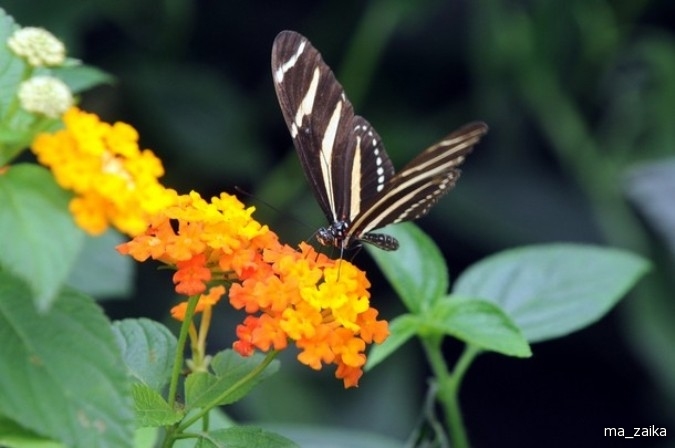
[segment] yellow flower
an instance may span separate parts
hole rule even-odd
[[[177,292],[187,295],[203,294],[212,282],[229,284],[229,301],[231,306],[248,314],[236,330],[237,338],[233,348],[245,357],[257,350],[283,350],[292,342],[300,349],[298,361],[314,369],[319,369],[325,364],[336,364],[336,377],[343,380],[345,387],[357,386],[366,358],[364,352],[368,344],[382,342],[388,335],[387,321],[377,321],[377,311],[370,307],[368,289],[370,285],[364,273],[346,260],[332,260],[305,244],[300,244],[300,251],[281,244],[275,234],[252,218],[253,208],[246,208],[236,197],[224,194],[208,202],[194,192],[177,198],[176,204],[161,211],[143,234],[118,247],[119,251],[142,261],[151,258],[162,261],[177,270],[173,278]],[[186,303],[174,308],[174,316],[183,319]]]
[[[237,329],[238,340],[234,348],[242,354],[251,353],[254,347],[267,352],[270,348],[281,349],[279,338],[280,331],[301,350],[297,360],[314,369],[320,369],[323,364],[337,364],[336,377],[343,379],[345,387],[357,386],[366,358],[364,352],[367,344],[375,342],[382,343],[388,335],[387,321],[376,321],[377,311],[369,306],[369,283],[364,273],[346,260],[331,260],[324,255],[316,253],[310,245],[302,244],[298,252],[285,245],[267,249],[264,259],[272,269],[259,269],[268,275],[251,277],[240,283],[233,284],[230,291],[230,303],[237,309],[243,309],[252,314]]]
[[[149,224],[151,217],[159,211],[174,204],[178,194],[173,190],[165,188],[158,180],[164,173],[161,162],[150,150],[140,150],[138,143],[138,133],[130,126],[124,123],[109,124],[101,121],[96,115],[71,107],[62,117],[66,128],[51,134],[44,133],[37,136],[32,146],[33,152],[37,155],[39,162],[51,169],[59,185],[74,192],[75,196],[70,203],[70,210],[79,226],[89,233],[95,235],[104,232],[110,224],[126,234],[134,236],[143,232]]]
[[[149,258],[159,260],[175,268],[174,282],[178,293],[188,295],[201,294],[207,287],[206,283],[212,279],[221,280],[229,280],[245,272],[254,271],[256,265],[262,258],[262,252],[265,247],[276,244],[276,237],[267,227],[260,224],[251,217],[253,208],[246,209],[242,203],[232,196],[224,194],[208,203],[195,191],[189,194],[176,197],[175,204],[158,211],[143,234],[117,247],[121,253],[130,255],[139,261],[144,261]]]

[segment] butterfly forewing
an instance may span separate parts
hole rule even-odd
[[[351,161],[354,148],[350,144],[352,137],[353,108],[347,99],[342,88],[327,65],[323,61],[321,55],[304,37],[294,32],[284,31],[278,35],[274,42],[272,52],[272,68],[275,88],[282,111],[293,140],[306,176],[310,182],[315,195],[321,207],[331,223],[346,211],[340,208],[348,204],[344,199],[345,192],[336,188],[336,183],[344,183],[346,164],[335,165],[337,160]]]

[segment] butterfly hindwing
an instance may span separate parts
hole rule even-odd
[[[422,152],[391,178],[369,207],[351,222],[351,232],[357,237],[390,224],[417,219],[425,215],[441,196],[449,191],[455,184],[461,173],[458,167],[477,142],[487,131],[487,126],[480,121],[466,125]]]
[[[362,117],[356,116],[353,123],[354,130],[353,134],[355,147],[353,168],[351,177],[352,181],[351,189],[353,203],[350,208],[349,219],[353,220],[360,214],[363,209],[368,207],[376,196],[382,191],[387,183],[394,175],[394,167],[383,145],[380,137],[372,126]]]

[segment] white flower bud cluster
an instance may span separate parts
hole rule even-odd
[[[31,27],[26,27],[20,29],[13,33],[8,40],[7,45],[15,54],[24,59],[33,67],[50,66],[57,66],[62,64],[65,60],[66,50],[64,44],[48,31],[41,28]]]
[[[37,76],[23,82],[19,87],[18,96],[22,108],[29,112],[42,114],[52,118],[56,118],[60,116],[73,105],[73,97],[68,86],[57,78],[49,76]]]
[[[57,118],[73,105],[73,96],[68,86],[60,80],[52,76],[34,76],[20,83],[17,95],[22,108],[31,113],[41,114],[51,118]],[[53,35],[45,29],[33,27],[25,27],[17,30],[8,38],[7,45],[11,51],[19,57],[25,60],[28,65],[34,68],[59,66],[65,61],[66,51],[64,44]]]

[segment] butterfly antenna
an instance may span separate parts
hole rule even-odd
[[[354,247],[354,249],[353,254],[350,259],[349,261],[352,262],[354,262],[353,261],[363,248],[364,247],[363,244],[359,243]]]
[[[292,215],[287,212],[281,210],[268,202],[249,192],[238,186],[235,186],[234,188],[236,192],[244,196],[246,196],[264,205],[270,209],[298,224],[305,228],[309,229],[310,227],[306,223]],[[309,238],[305,239],[304,241],[310,244],[316,241],[316,235],[318,231],[317,229],[311,233]],[[345,248],[341,248],[340,256],[342,259],[342,254]]]
[[[269,209],[286,218],[300,225],[305,228],[310,229],[309,225],[296,217],[288,213],[287,211],[283,211],[270,203],[262,199],[254,194],[249,192],[238,186],[234,186],[235,191],[241,195],[249,198],[256,202],[260,203]],[[312,235],[313,238],[316,233],[315,231]]]

